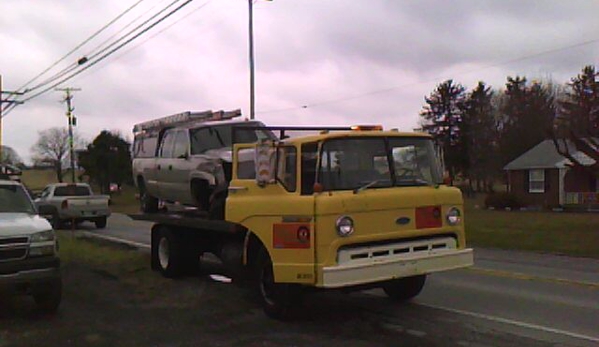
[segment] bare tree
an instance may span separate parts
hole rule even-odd
[[[36,143],[32,146],[31,150],[35,162],[47,163],[53,166],[58,181],[63,183],[63,163],[67,162],[69,151],[69,139],[68,130],[64,128],[55,127],[38,132],[39,137]],[[78,138],[74,135],[74,142],[77,143],[79,142]]]

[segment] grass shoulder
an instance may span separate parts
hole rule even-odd
[[[475,202],[467,200],[465,217],[467,241],[470,245],[484,247],[544,252],[577,256],[599,258],[599,213],[573,213],[542,211],[509,211],[487,210],[476,206]]]

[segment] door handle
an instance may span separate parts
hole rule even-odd
[[[228,190],[232,192],[239,191],[243,191],[248,190],[248,187],[236,186],[230,186],[229,185]]]

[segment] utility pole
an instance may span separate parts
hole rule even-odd
[[[4,105],[5,104],[20,104],[24,103],[21,101],[4,99],[3,100],[2,95],[6,94],[9,95],[23,95],[23,93],[12,91],[4,91],[2,88],[2,77],[0,74],[0,163],[3,159],[2,142],[2,122],[3,114],[2,116]]]
[[[81,91],[81,88],[72,88],[69,87],[65,88],[60,88],[54,89],[58,91],[63,91],[66,93],[64,101],[66,102],[67,106],[67,110],[66,114],[68,118],[68,124],[69,146],[70,159],[71,171],[71,177],[72,183],[75,183],[75,176],[74,153],[73,126],[75,125],[76,119],[73,114],[74,108],[71,101],[73,97],[71,92],[76,91]]]
[[[249,54],[250,76],[250,118],[252,121],[255,117],[255,87],[254,64],[254,58],[253,35],[253,0],[248,0],[249,8]]]

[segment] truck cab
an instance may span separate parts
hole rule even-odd
[[[53,312],[57,310],[61,301],[62,285],[56,235],[49,222],[38,214],[46,214],[50,211],[44,207],[36,208],[22,184],[7,180],[0,180],[0,294],[31,294],[42,311]]]
[[[226,220],[246,226],[263,250],[261,279],[269,279],[271,283],[263,283],[263,292],[275,297],[288,290],[280,287],[312,286],[322,288],[341,288],[365,285],[381,286],[389,296],[399,299],[407,299],[418,294],[424,284],[425,276],[430,273],[470,266],[473,262],[473,252],[465,246],[462,197],[459,189],[444,185],[441,167],[431,138],[428,134],[382,131],[377,127],[337,132],[323,132],[319,134],[251,145],[236,145],[234,149],[233,174],[226,203]],[[237,158],[249,150],[256,151],[255,175],[250,175]]]

